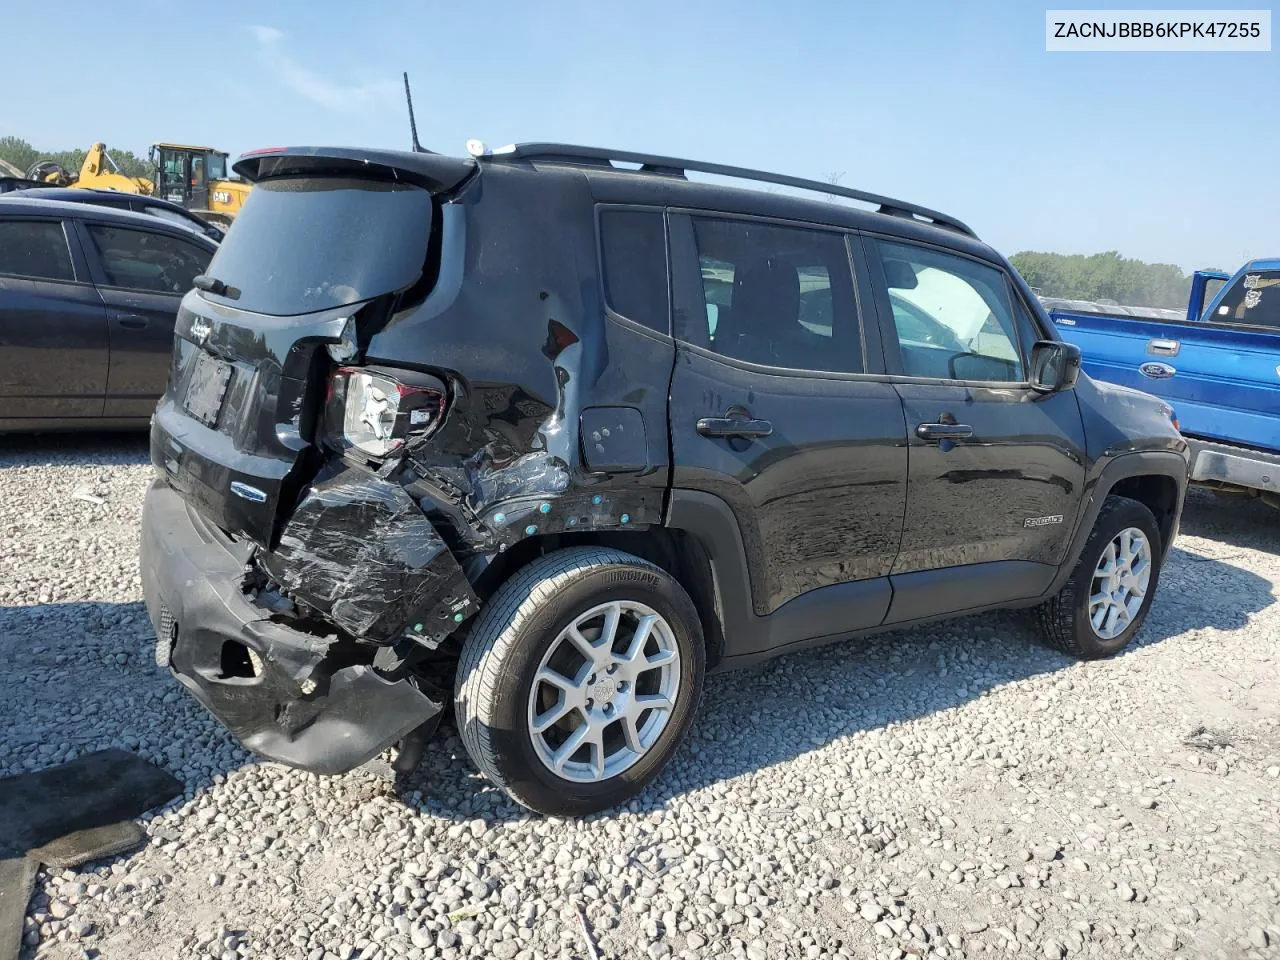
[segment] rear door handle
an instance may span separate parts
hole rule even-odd
[[[703,418],[698,420],[696,426],[697,432],[704,437],[723,438],[739,437],[748,438],[768,437],[774,430],[771,422],[759,419],[742,419],[722,417],[720,418]]]
[[[1180,341],[1171,339],[1156,338],[1149,341],[1147,345],[1147,352],[1152,355],[1161,356],[1176,356],[1180,350]]]
[[[926,441],[955,440],[971,438],[973,434],[973,429],[970,425],[951,423],[922,423],[917,426],[916,433],[919,438]]]
[[[149,321],[145,317],[134,315],[120,315],[117,320],[121,326],[130,329],[143,329],[148,326]]]

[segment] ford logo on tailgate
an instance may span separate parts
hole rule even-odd
[[[1149,379],[1158,380],[1168,379],[1172,377],[1176,374],[1176,368],[1161,362],[1150,361],[1142,364],[1138,368],[1140,373]]]

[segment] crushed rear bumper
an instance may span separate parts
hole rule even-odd
[[[294,630],[243,593],[251,545],[231,542],[191,511],[180,495],[159,479],[147,492],[144,503],[140,560],[145,602],[157,635],[157,660],[168,664],[179,681],[250,750],[265,758],[318,773],[340,773],[362,764],[440,714],[443,704],[427,696],[411,678],[387,679],[371,666],[375,646]]]

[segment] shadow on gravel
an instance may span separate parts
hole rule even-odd
[[[154,664],[154,633],[141,602],[74,601],[0,607],[0,663],[7,664],[0,678],[0,769],[19,772],[67,761],[87,751],[115,746],[133,749],[163,733],[181,748],[184,732],[170,708],[183,694],[176,682]]]
[[[1260,550],[1280,556],[1280,510],[1257,499],[1246,496],[1220,493],[1204,488],[1192,488],[1188,493],[1181,526],[1181,534],[1216,540],[1228,545]]]
[[[84,465],[109,464],[113,465],[144,464],[149,462],[147,431],[134,430],[117,432],[94,432],[23,434],[0,434],[0,469],[38,465]]]

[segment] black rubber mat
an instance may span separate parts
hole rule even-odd
[[[126,750],[107,750],[86,755],[54,768],[0,779],[0,960],[10,960],[18,955],[25,911],[39,863],[63,868],[123,852],[141,843],[145,835],[132,819],[180,794],[183,785],[167,772]]]
[[[0,856],[0,960],[16,960],[20,950],[26,906],[32,893],[39,863],[25,855],[6,858]]]

